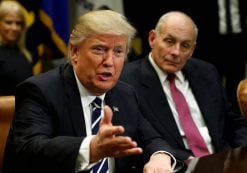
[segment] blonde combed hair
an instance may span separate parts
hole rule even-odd
[[[95,10],[87,13],[79,17],[79,18],[70,36],[69,43],[72,45],[76,45],[80,44],[83,40],[91,36],[96,35],[106,34],[113,35],[124,35],[128,37],[128,50],[129,50],[131,42],[134,37],[136,33],[136,29],[129,23],[126,17],[117,12],[110,10]],[[70,50],[69,53],[68,57],[70,58]]]
[[[26,45],[26,23],[24,14],[23,10],[21,6],[17,1],[13,0],[4,0],[0,2],[0,20],[8,14],[11,13],[15,13],[20,16],[23,22],[22,25],[22,31],[19,39],[17,44],[22,53],[24,54],[26,59],[31,63],[32,61],[32,57],[29,51],[27,50]],[[1,35],[0,34],[0,44],[2,41]]]

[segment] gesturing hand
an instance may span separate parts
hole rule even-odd
[[[112,125],[112,118],[113,114],[111,108],[108,106],[104,106],[104,115],[101,120],[99,129],[97,133],[93,138],[91,141],[90,146],[90,161],[93,162],[97,161],[105,157],[118,157],[137,154],[141,154],[143,150],[139,147],[138,147],[136,142],[134,141],[129,137],[120,135],[124,133],[124,127],[122,126],[116,126]]]

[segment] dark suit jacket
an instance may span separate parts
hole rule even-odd
[[[81,104],[80,96],[73,71],[71,65],[63,65],[61,67],[41,75],[32,77],[24,82],[17,88],[16,101],[16,112],[13,123],[7,143],[4,164],[4,169],[3,173],[7,173],[10,166],[13,172],[57,172],[70,173],[74,172],[76,161],[81,143],[86,135],[85,125],[83,115],[83,110]],[[147,161],[153,152],[159,150],[164,150],[174,153],[168,144],[162,140],[158,134],[142,116],[138,106],[138,102],[134,90],[122,82],[118,82],[116,86],[106,94],[105,102],[112,108],[114,107],[119,109],[114,111],[113,120],[113,124],[120,124],[124,126],[126,135],[137,141],[138,145],[142,147],[144,151],[144,161]],[[119,158],[115,159],[116,169],[116,173],[127,173],[132,172],[134,167],[142,166],[139,159],[140,155]]]
[[[182,71],[186,78],[188,79],[194,95],[205,120],[207,126],[216,152],[231,147],[236,147],[240,145],[247,145],[247,126],[240,115],[230,112],[228,103],[226,98],[217,72],[214,66],[200,60],[192,58],[188,62]],[[165,94],[162,89],[159,79],[155,71],[146,57],[145,59],[126,64],[124,68],[120,79],[132,85],[136,90],[140,98],[141,108],[145,114],[146,118],[150,121],[155,128],[175,149],[180,159],[187,159],[188,156],[192,154],[190,150],[186,150],[174,119]]]

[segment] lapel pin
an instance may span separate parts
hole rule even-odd
[[[114,106],[113,107],[113,111],[115,112],[119,112],[119,111],[118,107]]]

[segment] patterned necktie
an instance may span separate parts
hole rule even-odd
[[[92,134],[96,134],[99,128],[99,124],[101,119],[101,108],[102,100],[99,98],[97,96],[91,104],[92,106]],[[93,173],[106,173],[108,170],[108,163],[107,158],[104,158],[93,167]]]
[[[206,145],[204,140],[201,135],[193,120],[187,103],[185,98],[181,92],[178,89],[175,84],[175,80],[176,76],[173,74],[169,74],[167,78],[170,84],[170,88],[171,94],[173,99],[179,116],[180,122],[185,133],[186,138],[189,146],[193,153],[195,157],[199,157],[210,154],[209,153],[209,152]]]

